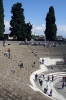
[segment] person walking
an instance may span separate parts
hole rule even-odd
[[[54,79],[54,75],[52,75],[52,82]]]
[[[44,59],[42,57],[42,64],[44,64]]]
[[[44,81],[40,80],[40,86],[42,86],[43,82]]]
[[[48,76],[48,82],[50,79],[49,74]]]
[[[10,48],[8,48],[8,57],[10,60]]]
[[[34,60],[33,66],[35,67],[35,63],[36,63]]]
[[[51,88],[49,96],[52,96],[52,90]]]
[[[44,93],[48,94],[47,93],[48,89],[48,84],[44,89]]]
[[[62,84],[62,90],[64,87],[64,81]]]
[[[48,91],[48,84],[46,87],[46,94]]]
[[[64,82],[65,78],[63,75],[62,82]]]
[[[13,75],[15,72],[15,68],[12,69]]]
[[[45,79],[45,75],[43,73],[43,79]]]
[[[20,62],[20,66],[19,64],[20,68],[24,68],[23,62],[21,60]]]
[[[65,87],[66,85],[66,75],[65,77]]]
[[[37,81],[38,76],[36,72],[35,77],[35,81]]]

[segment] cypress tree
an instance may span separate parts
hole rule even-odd
[[[4,23],[4,11],[3,4],[3,0],[0,0],[0,39],[1,41],[4,37],[5,26]]]
[[[10,29],[11,33],[10,31],[10,36],[17,36],[17,40],[25,40],[27,37],[27,40],[30,40],[31,38],[31,32],[32,26],[30,22],[29,23],[25,23],[24,8],[23,10],[22,4],[17,2],[16,4],[13,4],[11,11],[12,14],[10,24]]]
[[[11,33],[10,31],[10,36],[15,36],[13,35],[17,36],[18,41],[19,40],[25,40],[25,35],[26,37],[25,32],[25,23],[24,10],[22,7],[22,4],[17,2],[15,5],[14,3],[11,10],[12,16],[11,15],[10,27],[11,25],[10,29]]]
[[[55,40],[57,31],[57,27],[55,23],[56,19],[55,18],[55,14],[53,6],[52,5],[49,9],[49,11],[46,16],[46,27],[45,32],[46,40],[53,41]]]

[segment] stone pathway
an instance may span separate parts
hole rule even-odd
[[[54,87],[57,82],[61,80],[63,76],[66,76],[66,72],[60,72],[50,73],[45,75],[45,81],[44,79],[43,84],[41,88],[42,89],[38,88],[38,84],[37,86],[35,82],[35,78],[36,72],[40,77],[41,75],[41,73],[48,71],[49,72],[47,67],[46,66],[52,65],[50,66],[55,65],[56,65],[56,62],[59,61],[63,61],[63,59],[51,59],[48,57],[49,58],[44,58],[44,64],[42,64],[40,65],[40,69],[36,71],[33,73],[32,74],[30,77],[30,80],[32,85],[28,85],[35,91],[39,91],[43,94],[49,97],[50,98],[57,100],[66,100],[66,98],[57,92],[55,88]],[[48,92],[49,94],[51,88],[53,92],[52,94],[52,97],[48,96],[48,94],[44,94],[43,91],[45,86],[46,87],[47,84],[48,86]],[[46,82],[48,74],[50,77],[50,81]],[[54,75],[54,80],[52,83],[51,76]],[[43,58],[40,58],[40,63],[42,59]],[[43,78],[42,79],[43,81]]]

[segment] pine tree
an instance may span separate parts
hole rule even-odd
[[[0,39],[1,41],[4,37],[5,26],[4,23],[4,11],[3,4],[3,0],[0,0]]]
[[[46,40],[50,40],[51,41],[55,40],[57,31],[57,27],[55,23],[56,19],[55,18],[55,14],[53,6],[52,5],[49,9],[49,12],[47,13],[46,20],[46,27],[45,32]]]

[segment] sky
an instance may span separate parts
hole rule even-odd
[[[5,33],[10,33],[9,29],[10,25],[9,23],[10,23],[11,18],[12,14],[11,13],[11,9],[13,5],[13,4],[18,3],[16,2],[22,3],[22,7],[24,10],[25,21],[27,22],[31,22],[29,23],[33,24],[33,28],[32,31],[36,34],[40,35],[44,35],[45,27],[46,23],[45,19],[47,14],[49,10],[49,7],[52,6],[54,7],[56,22],[55,22],[57,26],[57,36],[60,35],[61,35],[66,38],[66,0],[3,0],[4,13],[5,17],[4,16],[5,29]]]

